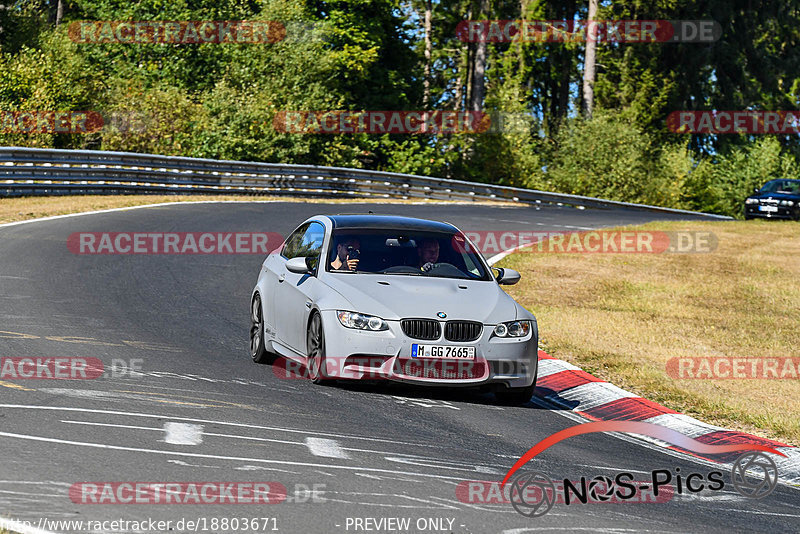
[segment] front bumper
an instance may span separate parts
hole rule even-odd
[[[778,211],[772,212],[759,211],[759,204],[746,205],[744,209],[745,216],[749,218],[785,219],[797,219],[800,215],[800,208],[796,207],[782,206],[776,206]]]
[[[472,386],[493,385],[517,388],[530,386],[535,380],[537,370],[538,332],[534,321],[532,332],[524,338],[499,338],[492,335],[494,325],[484,325],[480,338],[471,342],[451,342],[442,337],[437,340],[420,340],[410,338],[403,332],[399,321],[386,321],[390,329],[379,332],[371,332],[345,328],[339,322],[334,311],[323,311],[322,315],[326,347],[327,374],[330,378],[362,380],[387,380],[425,385]],[[455,346],[474,346],[476,350],[475,360],[411,358],[412,346],[416,344]]]

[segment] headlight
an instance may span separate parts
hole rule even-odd
[[[789,206],[793,206],[794,204],[794,202],[790,200],[785,200],[780,202],[781,205]]]
[[[338,311],[337,314],[339,320],[342,325],[348,328],[358,329],[372,331],[380,331],[388,329],[388,324],[382,319],[378,317],[362,314],[356,312],[342,311]]]
[[[494,329],[494,335],[498,337],[525,337],[530,333],[531,329],[530,321],[510,321],[512,322],[500,323]]]
[[[749,199],[746,199],[745,204],[758,204],[758,199],[751,198],[747,198]]]

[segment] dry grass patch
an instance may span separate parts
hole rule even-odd
[[[800,445],[800,379],[675,380],[667,375],[666,363],[672,357],[800,357],[800,224],[769,221],[734,222],[677,222],[644,224],[636,230],[712,231],[720,241],[715,252],[700,254],[586,254],[516,253],[500,263],[523,273],[522,281],[508,292],[538,316],[542,347],[553,355],[580,366],[599,377],[669,407],[711,423]]]

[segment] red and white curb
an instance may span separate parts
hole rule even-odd
[[[638,421],[652,423],[669,428],[704,443],[717,445],[746,443],[771,446],[787,456],[771,456],[777,467],[780,480],[791,485],[800,486],[800,449],[780,442],[708,424],[638,396],[600,379],[565,361],[552,357],[539,349],[539,366],[535,396],[553,405],[594,421]],[[739,454],[721,455],[717,458],[704,457],[656,439],[642,436],[641,439],[665,448],[694,456],[717,463],[730,464]],[[504,251],[488,259],[488,264],[492,265],[514,252],[533,244],[524,244]]]
[[[652,423],[672,429],[703,443],[716,445],[745,443],[766,445],[781,451],[787,457],[771,456],[777,467],[779,478],[790,485],[800,485],[800,449],[769,439],[708,424],[655,403],[604,381],[563,360],[557,359],[540,350],[537,382],[535,396],[551,404],[594,421],[638,421]],[[641,437],[651,443],[676,451],[719,463],[728,464],[737,457],[738,453],[713,457],[702,456],[653,438]]]

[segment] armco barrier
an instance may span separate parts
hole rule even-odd
[[[368,170],[317,166],[218,160],[120,152],[0,147],[0,197],[34,195],[135,193],[258,194],[352,198],[419,198],[443,200],[495,200],[534,204],[546,203],[587,208],[622,209],[701,216],[728,219],[723,216],[580,196],[474,182]]]

